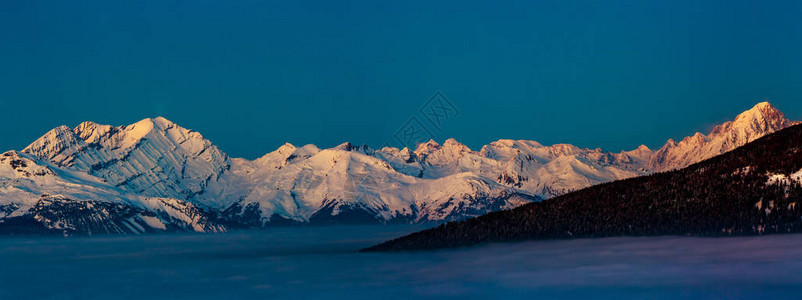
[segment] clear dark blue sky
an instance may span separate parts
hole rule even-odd
[[[160,115],[202,133],[230,155],[255,158],[287,142],[331,147],[344,141],[379,146],[399,129],[436,90],[442,91],[462,112],[434,133],[439,141],[452,136],[474,148],[500,138],[531,139],[546,144],[562,142],[614,151],[633,148],[642,143],[655,147],[670,139],[705,130],[760,101],[769,100],[793,118],[802,120],[802,1],[516,1],[512,2],[352,1],[34,1],[6,1],[0,7],[0,150],[20,149],[52,127],[63,124],[74,126],[85,119],[117,126]]]

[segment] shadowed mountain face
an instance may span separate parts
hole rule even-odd
[[[598,185],[538,203],[531,203],[515,209],[493,213],[460,222],[454,222],[413,234],[366,249],[372,251],[415,250],[468,246],[483,243],[546,239],[565,239],[589,237],[668,235],[719,236],[798,232],[802,230],[802,125],[796,125],[765,137],[727,153],[680,170]]]
[[[768,103],[760,103],[706,135],[699,133],[678,143],[671,141],[655,152],[643,146],[631,151],[612,153],[565,144],[546,146],[527,140],[497,140],[475,151],[451,138],[442,144],[432,141],[420,144],[416,149],[386,147],[379,149],[345,143],[329,149],[321,149],[314,145],[298,147],[288,144],[255,160],[231,158],[198,133],[160,117],[118,127],[84,122],[73,128],[59,125],[20,151],[5,152],[7,159],[0,162],[0,227],[14,220],[32,220],[53,231],[73,234],[156,232],[166,230],[221,231],[231,228],[259,228],[271,225],[309,223],[329,224],[438,222],[459,220],[542,200],[593,185],[681,167],[725,152],[765,135],[794,124]],[[80,210],[82,218],[70,216]]]

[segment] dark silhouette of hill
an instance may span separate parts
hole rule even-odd
[[[802,232],[802,187],[798,181],[786,180],[779,184],[768,184],[771,173],[789,175],[802,170],[802,125],[796,125],[759,139],[734,150],[679,170],[602,184],[537,203],[532,203],[510,210],[492,213],[459,222],[452,222],[427,230],[415,233],[368,248],[362,251],[422,250],[466,246],[484,243],[550,239],[564,239],[621,236],[683,235],[698,236],[726,236]]]

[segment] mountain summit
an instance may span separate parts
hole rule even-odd
[[[218,180],[220,174],[230,166],[229,157],[199,133],[183,128],[164,118],[158,117],[153,119],[144,119],[131,125],[116,127],[89,122],[85,122],[72,129],[65,126],[56,127],[21,151],[51,162],[57,166],[69,168],[85,172],[103,179],[111,184],[141,195],[153,197],[165,197],[189,200],[202,193],[209,183]]]
[[[648,164],[648,168],[655,171],[663,171],[681,168],[729,151],[766,135],[788,127],[796,123],[787,119],[783,113],[767,102],[761,102],[750,109],[740,114],[733,120],[714,127],[708,135],[696,132],[693,136],[687,137],[678,143],[670,140],[652,155]]]

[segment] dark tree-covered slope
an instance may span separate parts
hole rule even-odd
[[[792,178],[769,184],[770,175],[782,174],[787,177],[802,170],[802,125],[796,125],[764,137],[732,151],[680,170],[602,184],[541,202],[528,204],[515,209],[493,213],[460,222],[451,222],[435,228],[415,233],[365,249],[371,251],[419,250],[466,246],[491,242],[504,242],[541,239],[564,239],[594,237],[668,235],[719,236],[798,232],[802,232],[802,186]]]

